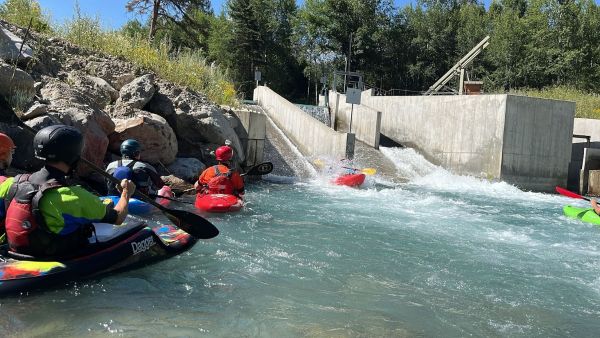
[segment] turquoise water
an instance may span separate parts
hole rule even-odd
[[[475,336],[556,336],[597,337],[600,326],[600,228],[563,217],[561,209],[564,204],[586,205],[573,200],[553,195],[524,192],[504,183],[493,183],[450,174],[425,162],[410,150],[384,149],[385,153],[398,162],[398,175],[412,179],[408,184],[383,186],[377,177],[370,177],[367,188],[360,190],[329,185],[326,177],[295,184],[260,183],[249,187],[247,208],[241,213],[210,218],[222,231],[220,237],[199,243],[187,253],[151,266],[82,283],[65,289],[0,300],[0,335],[19,336],[107,336],[316,337],[396,336],[454,337]]]

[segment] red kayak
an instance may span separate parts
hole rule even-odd
[[[243,206],[243,200],[234,195],[226,194],[196,194],[195,207],[206,212],[221,213],[239,211]]]
[[[341,176],[337,178],[333,181],[334,184],[339,185],[343,185],[352,187],[356,187],[359,186],[364,183],[366,175],[362,173],[357,173],[359,174],[350,174]]]

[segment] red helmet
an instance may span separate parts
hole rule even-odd
[[[15,148],[15,145],[11,138],[5,134],[1,133],[0,134],[0,155],[4,155],[8,154],[11,150]]]
[[[233,155],[233,150],[231,147],[227,146],[222,146],[218,148],[217,148],[215,152],[216,159],[219,161],[228,161],[232,159]]]

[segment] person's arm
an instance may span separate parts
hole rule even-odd
[[[135,184],[129,180],[125,179],[121,181],[121,195],[119,200],[117,204],[114,208],[117,214],[115,224],[118,225],[122,224],[126,217],[128,213],[128,207],[129,199],[135,192]]]
[[[245,188],[244,181],[240,174],[236,171],[232,175],[231,179],[235,190],[235,194],[240,197],[242,197],[245,193]]]
[[[591,199],[590,203],[596,214],[600,215],[600,207],[595,199]]]
[[[207,187],[207,183],[209,180],[207,178],[209,170],[205,169],[200,175],[197,181],[195,182],[194,187],[195,188],[197,193],[203,193],[204,191]]]

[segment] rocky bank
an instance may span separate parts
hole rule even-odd
[[[208,101],[203,94],[166,81],[151,72],[136,66],[120,58],[100,54],[74,45],[58,38],[44,36],[31,32],[25,37],[26,30],[0,20],[0,93],[21,110],[20,118],[36,130],[49,125],[60,123],[77,127],[85,137],[84,157],[101,167],[118,157],[119,143],[128,138],[135,138],[143,145],[142,160],[149,162],[165,175],[173,175],[180,179],[169,178],[180,183],[193,181],[201,170],[215,162],[211,152],[228,139],[235,151],[235,158],[238,164],[243,166],[245,157],[238,133],[244,133],[241,123],[233,113]],[[11,123],[0,123],[0,130],[10,135],[18,146],[13,163],[14,168],[31,171],[39,167],[41,163],[33,157],[32,134]],[[101,183],[102,178],[81,165],[77,172],[81,176]]]

